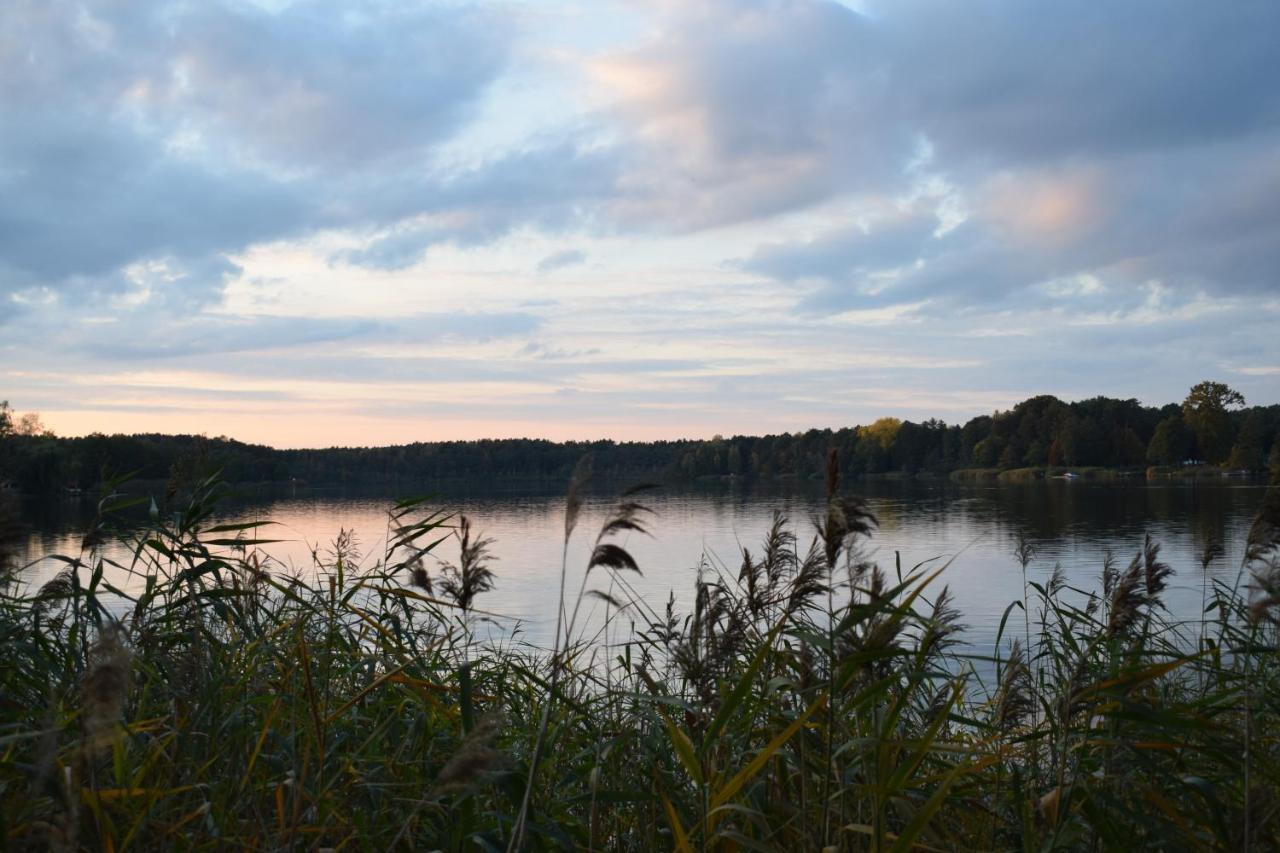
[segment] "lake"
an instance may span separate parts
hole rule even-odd
[[[1012,551],[1020,534],[1037,549],[1028,575],[1042,581],[1059,562],[1072,586],[1097,589],[1104,554],[1109,548],[1123,565],[1140,548],[1146,532],[1163,546],[1162,557],[1177,570],[1165,602],[1177,618],[1198,622],[1205,579],[1197,557],[1207,540],[1217,538],[1225,552],[1209,566],[1209,578],[1236,581],[1247,531],[1266,489],[1263,482],[1226,479],[1183,483],[1044,481],[1019,485],[963,485],[946,482],[853,483],[848,491],[865,496],[881,522],[878,533],[865,545],[891,574],[898,554],[904,568],[929,560],[952,560],[939,583],[949,584],[968,629],[973,652],[986,653],[1008,603],[1021,597],[1021,572]],[[736,577],[743,546],[756,550],[776,510],[788,515],[805,545],[824,500],[817,484],[733,483],[655,490],[643,498],[654,510],[652,538],[631,534],[624,543],[636,558],[644,575],[631,577],[636,591],[660,611],[672,591],[679,606],[688,606],[699,567],[725,567]],[[549,490],[499,493],[449,488],[436,503],[471,517],[475,527],[495,540],[497,588],[479,598],[476,606],[505,616],[487,630],[547,646],[553,630],[561,561],[564,497]],[[264,547],[276,563],[275,571],[311,571],[311,549],[324,550],[340,529],[354,530],[367,564],[382,556],[392,495],[318,490],[297,491],[228,500],[219,521],[271,520],[277,524],[269,535],[289,541]],[[60,564],[40,557],[53,553],[76,554],[93,502],[68,498],[23,504],[32,533],[26,547],[24,579],[40,585],[60,569]],[[590,495],[568,556],[574,591],[591,542],[615,497],[606,489]],[[456,560],[456,541],[442,543],[436,556]],[[139,579],[117,578],[115,582],[138,588]]]

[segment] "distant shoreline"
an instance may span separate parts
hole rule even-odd
[[[1007,410],[953,425],[934,418],[918,423],[885,416],[867,425],[789,433],[643,442],[518,439],[428,442],[392,446],[289,450],[196,435],[96,435],[74,438],[0,431],[0,480],[29,494],[95,490],[95,484],[121,477],[191,485],[218,469],[226,482],[355,487],[401,483],[412,489],[423,483],[566,484],[585,459],[597,479],[678,482],[822,480],[833,451],[844,481],[905,480],[975,482],[1023,482],[1056,477],[1096,481],[1151,478],[1200,479],[1235,471],[1261,472],[1280,467],[1280,405],[1229,408],[1211,396],[1235,393],[1214,383],[1200,383],[1184,403],[1153,407],[1131,400],[1099,397],[1068,403],[1048,395],[1032,397]]]
[[[1099,484],[1133,484],[1151,482],[1212,482],[1235,480],[1266,482],[1265,473],[1232,471],[1212,466],[1188,466],[1184,469],[1115,469],[1095,467],[1072,469],[1023,468],[1006,470],[974,468],[943,472],[887,472],[862,474],[851,478],[851,482],[872,484],[909,483],[967,485],[1020,485],[1057,482]],[[312,494],[337,493],[405,493],[546,495],[563,493],[568,481],[559,477],[513,476],[481,486],[475,477],[432,478],[428,479],[400,478],[346,482],[310,482],[286,480],[228,481],[233,494],[248,498],[267,495],[278,498],[293,490],[300,497]],[[821,487],[821,479],[784,474],[769,476],[747,475],[710,475],[691,478],[662,479],[658,487],[786,486]],[[155,478],[137,478],[120,483],[117,491],[128,494],[162,494],[170,486],[167,480]],[[56,492],[17,492],[21,497],[60,497],[68,499],[97,500],[103,492],[103,483],[75,490]],[[635,482],[635,476],[602,477],[590,491],[610,492],[606,486]]]

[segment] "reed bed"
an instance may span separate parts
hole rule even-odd
[[[477,639],[485,592],[497,582],[483,536],[460,518],[413,499],[390,508],[386,548],[371,558],[345,532],[316,553],[311,571],[287,574],[263,558],[271,525],[212,523],[223,483],[204,479],[177,508],[154,505],[144,529],[112,523],[126,501],[106,494],[85,545],[43,589],[25,588],[8,560],[0,608],[0,838],[11,849],[871,850],[1275,849],[1280,843],[1280,688],[1276,646],[1280,582],[1280,489],[1273,485],[1252,532],[1238,582],[1205,586],[1205,618],[1193,627],[1171,621],[1160,602],[1171,571],[1154,543],[1100,563],[1097,589],[1073,589],[1025,550],[1026,595],[1006,610],[995,657],[977,660],[961,645],[962,617],[950,604],[944,564],[880,567],[861,556],[877,522],[864,503],[841,494],[834,457],[828,469],[828,510],[816,520],[777,518],[764,542],[735,569],[700,573],[691,610],[653,606],[628,591],[636,566],[625,537],[662,532],[639,491],[624,495],[599,530],[579,530],[579,476],[567,499],[565,537],[591,536],[591,555],[577,590],[566,565],[553,650]],[[129,542],[130,561],[112,561],[101,545],[113,537]],[[108,568],[140,576],[137,593],[114,588]],[[0,507],[0,550],[17,535]],[[582,617],[584,601],[605,611],[603,627]]]

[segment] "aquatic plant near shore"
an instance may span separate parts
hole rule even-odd
[[[1104,561],[1099,593],[1073,588],[1027,553],[1025,610],[1037,609],[1038,626],[989,655],[967,652],[941,571],[931,565],[877,567],[857,546],[873,530],[862,506],[841,497],[834,477],[828,511],[808,548],[779,514],[758,551],[746,550],[733,573],[705,563],[689,613],[651,605],[627,581],[638,569],[624,538],[662,529],[632,494],[602,520],[576,596],[564,595],[552,651],[475,638],[465,625],[497,577],[486,560],[485,537],[461,519],[414,498],[394,506],[381,558],[361,557],[348,536],[296,573],[265,558],[267,524],[219,525],[211,521],[220,483],[206,478],[180,506],[156,507],[146,530],[112,530],[112,497],[82,553],[65,557],[66,573],[40,591],[7,574],[0,599],[0,833],[10,846],[111,849],[171,847],[389,849],[990,849],[1266,849],[1280,843],[1280,722],[1275,593],[1278,490],[1273,489],[1248,544],[1248,586],[1216,583],[1206,590],[1206,627],[1192,638],[1159,606],[1171,572],[1149,539],[1125,562]],[[455,568],[433,579],[425,566],[453,536],[460,549]],[[578,481],[566,502],[566,543],[585,515]],[[114,564],[99,546],[113,536],[130,542],[132,559]],[[582,603],[601,602],[605,625],[583,631]],[[137,575],[137,588],[116,589],[106,568]]]

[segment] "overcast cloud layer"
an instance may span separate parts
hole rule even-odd
[[[74,2],[12,0],[0,6],[0,394],[62,432],[166,430],[225,434],[284,446],[518,435],[633,438],[789,430],[863,422],[884,414],[962,420],[1037,393],[1176,401],[1200,378],[1221,378],[1258,403],[1280,402],[1280,3],[931,1],[711,0],[630,3]]]

